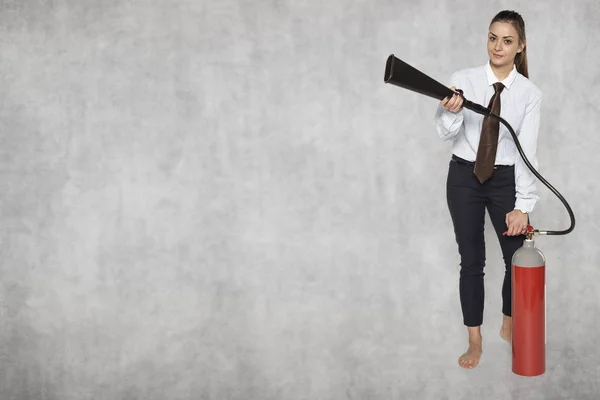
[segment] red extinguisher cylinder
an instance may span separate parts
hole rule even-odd
[[[532,237],[528,236],[522,247],[515,252],[512,262],[512,370],[515,374],[523,376],[537,376],[545,373],[546,365],[546,293],[545,270],[545,258],[541,251],[536,247]]]

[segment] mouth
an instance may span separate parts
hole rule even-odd
[[[493,52],[493,56],[496,58],[501,58],[504,56],[499,54],[494,53]]]

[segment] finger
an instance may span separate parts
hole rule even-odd
[[[450,109],[455,103],[456,101],[456,94],[454,94],[454,95],[450,97],[448,102],[447,104]]]
[[[461,100],[460,96],[456,95],[453,96],[452,106],[450,107],[450,111],[455,112],[459,111],[461,106]]]
[[[457,95],[456,110],[457,111],[458,111],[462,108],[463,102],[463,98],[461,96]]]
[[[514,225],[514,233],[515,237],[516,235],[520,235],[521,233],[521,225],[516,223]]]
[[[441,102],[441,104],[442,106],[446,106],[450,100],[451,100],[453,96],[454,97],[454,95],[452,96],[446,96]],[[453,92],[455,90],[453,86],[452,88]]]
[[[455,100],[451,108],[450,107],[450,111],[455,113],[460,110],[460,104],[458,99],[455,99]]]

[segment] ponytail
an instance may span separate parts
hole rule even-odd
[[[516,54],[515,61],[515,65],[518,72],[527,78],[529,78],[528,73],[528,65],[526,47],[521,51],[522,52]]]

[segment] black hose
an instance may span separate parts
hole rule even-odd
[[[560,231],[547,231],[536,229],[533,230],[533,234],[548,235],[564,235],[570,233],[575,228],[575,218],[571,208],[562,195],[540,175],[530,163],[523,151],[516,135],[514,131],[508,122],[499,116],[492,113],[491,110],[483,106],[465,99],[462,89],[457,89],[453,90],[438,82],[427,75],[391,54],[387,58],[384,78],[384,82],[391,84],[440,100],[451,96],[456,93],[463,98],[463,107],[485,116],[490,116],[496,118],[506,126],[510,132],[518,149],[519,153],[527,166],[539,180],[551,190],[561,201],[567,209],[571,220],[571,225],[568,229]]]
[[[559,198],[566,208],[569,214],[571,222],[571,226],[567,229],[558,231],[544,230],[534,229],[534,234],[545,235],[565,235],[573,231],[575,224],[575,218],[572,210],[570,206],[563,196],[548,182],[539,174],[531,164],[524,153],[524,152],[513,129],[508,122],[501,117],[493,113],[487,108],[472,102],[465,99],[462,90],[457,89],[458,94],[463,98],[463,107],[467,108],[475,112],[486,116],[490,116],[497,119],[507,127],[513,138],[520,155],[527,166],[537,178],[555,194]]]

